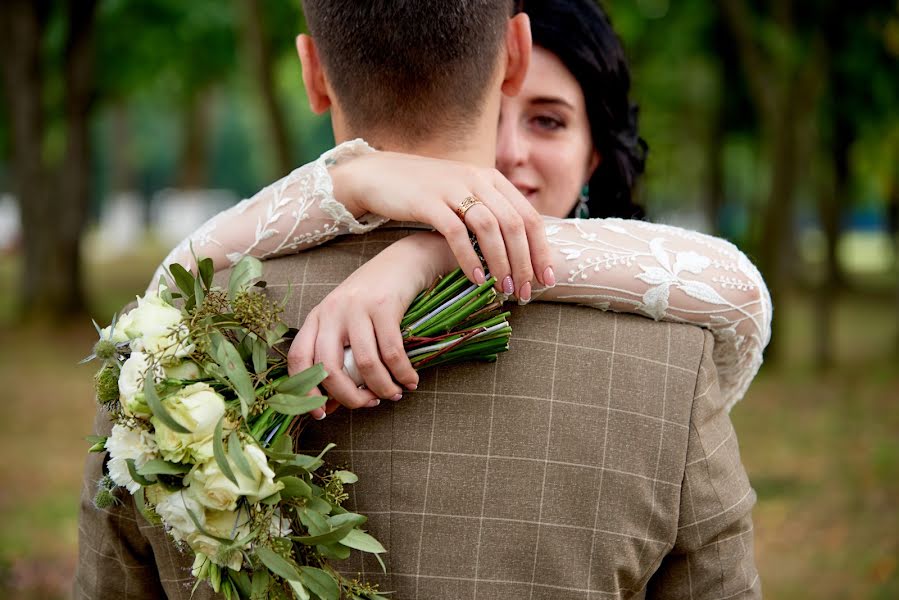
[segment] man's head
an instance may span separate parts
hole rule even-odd
[[[527,18],[521,15],[513,19],[513,0],[303,0],[305,15],[312,37],[299,36],[297,46],[303,65],[303,75],[312,106],[319,113],[331,107],[337,137],[362,136],[372,140],[412,146],[430,139],[470,135],[487,113],[497,110],[500,92],[516,93],[527,67],[530,49],[530,36]],[[495,130],[496,114],[489,117]]]

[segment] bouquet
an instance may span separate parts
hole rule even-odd
[[[327,398],[308,393],[328,375],[320,364],[291,376],[287,374],[286,345],[296,332],[279,320],[283,306],[265,295],[260,261],[246,256],[233,268],[226,290],[213,285],[212,260],[199,260],[196,277],[176,263],[169,267],[177,291],[160,282],[159,291],[138,298],[138,305],[98,332],[100,338],[87,360],[98,359],[103,363],[96,375],[97,400],[108,410],[113,424],[110,436],[91,436],[92,452],[108,452],[107,473],[99,482],[94,504],[103,509],[119,502],[115,489],[125,487],[148,522],[161,523],[177,545],[194,553],[195,587],[205,580],[226,598],[383,599],[376,586],[340,575],[331,562],[348,558],[352,549],[372,554],[381,562],[382,545],[362,528],[367,517],[345,510],[346,487],[358,481],[354,473],[325,465],[324,456],[333,443],[314,456],[294,452],[305,413],[322,406]],[[473,359],[492,360],[508,346],[510,329],[492,286],[468,286],[460,271],[440,280],[418,297],[402,322],[409,356],[417,368]]]

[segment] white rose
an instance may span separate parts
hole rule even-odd
[[[133,459],[137,468],[141,467],[149,461],[157,457],[157,447],[152,435],[144,429],[138,428],[132,429],[119,424],[115,424],[105,446],[111,456],[108,465],[109,474],[116,484],[126,487],[132,495],[142,486],[133,480],[127,466],[127,459]]]
[[[215,428],[225,412],[224,399],[205,383],[200,382],[190,385],[161,401],[163,405],[174,419],[191,433],[179,433],[170,429],[156,417],[150,419],[156,430],[156,438],[160,453],[167,461],[201,463],[213,457],[212,441]]]
[[[122,365],[119,376],[118,384],[120,396],[120,402],[126,415],[131,416],[151,416],[151,412],[145,401],[144,394],[144,383],[146,375],[150,367],[149,357],[145,353],[134,351]]]
[[[182,380],[191,380],[198,379],[202,376],[199,365],[194,362],[189,360],[183,360],[173,365],[165,367],[165,374],[167,378]]]
[[[250,532],[250,522],[246,511],[224,511],[206,510],[204,529],[214,537],[229,539],[239,539],[247,536]],[[221,554],[221,544],[218,540],[198,532],[186,538],[189,545],[197,554],[201,553],[207,556],[213,563],[230,568],[235,571],[240,571],[243,561],[240,549],[235,549],[226,555]]]
[[[189,485],[191,493],[198,502],[213,510],[234,510],[239,496],[246,496],[250,502],[256,503],[284,488],[284,483],[273,481],[274,475],[262,450],[253,443],[243,447],[253,477],[247,477],[228,456],[227,461],[238,483],[237,485],[224,475],[215,460],[210,460],[192,471],[185,480]]]
[[[156,512],[162,519],[176,541],[186,540],[190,537],[198,533],[197,526],[188,511],[192,513],[201,526],[205,526],[205,511],[189,494],[179,491],[164,495],[156,504],[155,508]]]
[[[131,340],[132,349],[141,350],[155,356],[161,360],[168,360],[185,357],[193,351],[193,347],[188,341],[188,330],[182,319],[181,311],[169,304],[156,293],[150,293],[142,298],[138,298],[138,307],[122,316],[115,329],[120,330]]]

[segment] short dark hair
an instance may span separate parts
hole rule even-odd
[[[643,218],[644,210],[633,201],[634,188],[644,170],[648,146],[638,132],[638,106],[630,100],[630,71],[622,45],[608,18],[595,0],[524,0],[519,6],[530,17],[533,43],[557,55],[579,83],[583,92],[594,146],[601,157],[601,162],[590,179],[589,213],[591,217]]]
[[[513,13],[513,0],[302,0],[309,31],[316,42],[323,67],[353,131],[400,133],[406,141],[422,140],[445,127],[458,127],[465,133],[473,111],[481,110],[503,44],[508,21]]]

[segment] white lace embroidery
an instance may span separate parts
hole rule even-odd
[[[756,268],[739,249],[722,239],[674,227],[620,219],[558,219],[545,216],[548,239],[555,250],[554,266],[559,282],[553,289],[535,289],[534,299],[579,303],[599,309],[642,314],[658,320],[695,324],[710,329],[716,340],[713,357],[718,370],[720,387],[729,408],[742,397],[762,363],[762,351],[769,341],[772,309],[768,290]],[[357,220],[334,196],[328,165],[375,150],[359,139],[343,143],[246,200],[210,219],[171,252],[162,265],[178,262],[187,267],[194,268],[190,247],[199,255],[213,259],[216,270],[229,266],[247,254],[263,259],[302,251],[346,233],[366,233],[388,220],[370,213]],[[161,265],[153,279],[153,288],[165,271]]]
[[[297,253],[309,247],[318,245],[345,233],[364,234],[389,220],[374,214],[364,215],[357,220],[341,203],[334,199],[332,181],[327,167],[337,162],[374,151],[365,141],[358,139],[343,143],[322,155],[318,160],[298,168],[280,180],[268,186],[253,196],[214,216],[174,248],[155,272],[150,288],[155,288],[161,277],[167,277],[165,266],[177,262],[190,269],[195,268],[191,246],[197,255],[212,258],[216,270],[228,267],[247,255],[263,259],[286,254]],[[251,228],[247,223],[256,223]]]
[[[643,314],[657,320],[695,324],[710,329],[716,340],[713,357],[718,370],[720,388],[729,409],[743,396],[762,363],[762,352],[770,339],[772,307],[769,293],[757,269],[739,249],[722,239],[669,226],[619,219],[555,219],[546,217],[546,230],[549,242],[557,254],[554,261],[559,279],[556,288],[535,290],[534,299],[576,302],[602,309]]]

